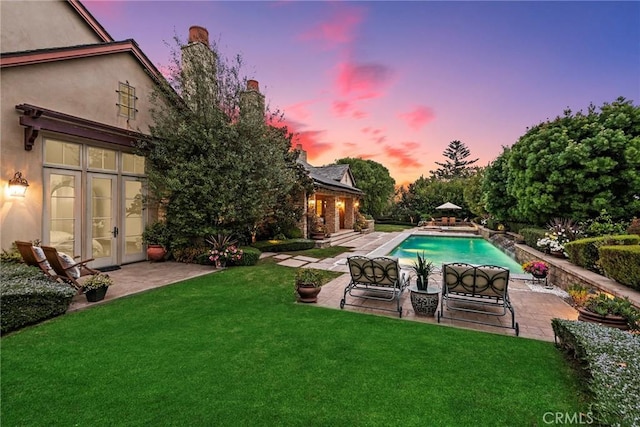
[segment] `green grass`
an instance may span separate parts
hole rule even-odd
[[[374,226],[374,231],[381,232],[394,232],[405,231],[403,230],[414,228],[414,226],[403,225],[389,224],[381,224],[375,223]]]
[[[383,426],[542,425],[545,412],[586,412],[586,404],[579,399],[579,383],[559,351],[550,343],[294,303],[293,278],[295,270],[266,262],[253,267],[234,268],[121,299],[55,319],[2,338],[1,383],[2,391],[1,422],[7,426],[115,426],[253,425],[330,426]]]
[[[300,251],[290,251],[285,253],[295,256],[301,255],[303,256],[319,258],[331,258],[336,256],[342,253],[347,252],[351,250],[351,248],[338,246],[331,246],[333,247],[321,248],[317,248]]]

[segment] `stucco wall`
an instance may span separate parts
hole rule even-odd
[[[23,0],[21,1],[0,1],[0,22],[2,29],[0,33],[0,45],[3,52],[10,52],[97,43],[102,41],[66,1],[54,0],[31,1]]]

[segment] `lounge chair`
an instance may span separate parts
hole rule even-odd
[[[78,293],[82,293],[83,289],[82,284],[77,281],[80,277],[98,274],[100,272],[87,266],[88,263],[95,259],[89,259],[75,262],[72,258],[65,254],[58,252],[56,248],[47,246],[42,246],[45,255],[47,260],[55,272],[62,280],[71,285],[78,290]]]
[[[348,264],[351,277],[349,284],[345,287],[343,297],[340,303],[341,310],[346,305],[364,307],[386,311],[398,312],[400,319],[402,316],[402,309],[400,301],[403,292],[408,285],[408,279],[401,272],[397,258],[383,257],[370,258],[362,256],[353,256],[348,258]],[[383,307],[352,303],[347,303],[347,296],[378,301],[396,302],[396,309],[387,309]]]
[[[456,223],[456,217],[449,217],[449,224],[451,225],[455,225]]]
[[[49,278],[55,281],[59,281],[62,278],[55,274],[51,266],[47,260],[42,248],[35,246],[30,242],[20,241],[15,241],[16,246],[26,264],[30,266],[37,267]]]
[[[515,319],[515,311],[511,303],[508,292],[509,270],[505,268],[491,265],[476,266],[464,263],[443,264],[442,275],[442,288],[440,310],[437,317],[438,323],[442,317],[468,322],[479,323],[508,328],[510,326],[505,326],[488,323],[468,318],[454,316],[455,311],[476,313],[494,316],[504,316],[509,309],[511,316],[511,324],[510,328],[515,329],[515,335],[519,336],[519,326]],[[490,310],[483,310],[482,307],[495,307],[502,308],[501,312]],[[443,315],[446,306],[449,316]]]
[[[448,225],[448,218],[446,217],[442,217],[441,220],[441,224],[439,225],[446,226]]]

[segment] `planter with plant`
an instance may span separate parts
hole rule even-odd
[[[578,320],[600,324],[624,330],[639,330],[640,311],[632,305],[628,298],[611,297],[604,293],[600,293],[596,295],[586,298],[585,306],[577,308],[579,314]]]
[[[113,281],[108,275],[99,273],[92,276],[83,282],[83,290],[86,298],[88,302],[95,302],[103,300],[108,290],[109,286],[113,285]]]
[[[209,261],[218,268],[239,264],[243,257],[243,250],[239,249],[237,245],[238,241],[230,236],[221,233],[216,236],[212,235],[205,239],[206,242],[211,245],[211,249],[209,252]]]
[[[298,301],[306,303],[313,303],[317,302],[317,297],[321,290],[321,286],[328,282],[328,278],[322,270],[307,268],[299,268],[296,273],[295,280],[295,290],[298,297]]]
[[[423,251],[422,255],[417,253],[417,258],[414,262],[411,268],[416,274],[416,287],[410,286],[410,299],[414,312],[419,315],[432,316],[436,313],[439,300],[439,291],[435,289],[431,291],[428,290],[429,279],[429,275],[434,271],[435,267],[432,262],[427,260]]]
[[[327,234],[327,229],[324,223],[322,218],[318,216],[315,212],[308,212],[308,221],[309,235],[311,239],[320,240],[324,239]]]
[[[163,222],[158,221],[148,225],[142,233],[142,240],[147,246],[147,256],[150,261],[163,261],[167,252],[167,247],[169,240],[166,224]]]

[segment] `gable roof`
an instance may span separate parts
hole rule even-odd
[[[68,4],[79,14],[90,28],[100,37],[103,42],[113,42],[114,40],[110,35],[98,21],[93,16],[85,7],[79,0],[67,0]]]
[[[319,167],[312,166],[304,160],[298,157],[297,162],[301,164],[309,174],[310,178],[312,178],[315,187],[336,191],[342,191],[360,196],[365,195],[363,191],[355,187],[340,182],[344,175],[344,173],[348,173],[352,177],[349,167],[349,165],[342,165],[336,164]],[[355,182],[353,178],[351,182]]]

